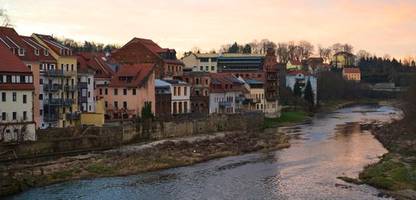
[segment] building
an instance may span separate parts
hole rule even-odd
[[[184,72],[183,78],[182,80],[190,84],[191,86],[190,96],[191,104],[191,112],[193,113],[204,114],[209,114],[209,100],[210,84],[211,80],[210,73],[206,72],[196,72],[193,71],[189,72]]]
[[[121,119],[134,118],[141,115],[142,108],[149,103],[153,114],[155,111],[155,76],[154,72],[155,66],[154,64],[135,64],[133,65],[122,65],[112,78],[107,90],[104,91],[103,95],[106,112],[106,119]]]
[[[47,51],[56,61],[56,65],[49,65],[47,70],[43,69],[43,78],[40,79],[40,83],[44,85],[44,93],[40,95],[39,99],[41,99],[43,103],[43,116],[42,128],[55,127],[65,127],[74,126],[77,120],[72,118],[78,113],[78,104],[77,102],[78,98],[77,75],[77,58],[72,54],[72,50],[59,42],[50,35],[32,34],[33,39],[47,49]],[[41,74],[42,72],[42,66],[41,68]]]
[[[301,70],[303,69],[303,65],[301,61],[295,60],[292,60],[288,61],[288,62],[286,66],[286,68],[288,71],[295,70]]]
[[[166,119],[171,117],[172,111],[172,100],[171,85],[163,80],[157,79],[155,81],[155,100],[156,104],[155,109],[155,116],[160,119]]]
[[[147,39],[138,38],[134,38],[119,49],[115,50],[111,55],[115,60],[121,64],[152,64],[156,66],[155,71],[156,77],[160,79],[165,78],[170,78],[175,77],[182,76],[183,69],[184,65],[182,61],[178,60],[176,56],[176,52],[174,49],[162,48],[157,44],[151,40]]]
[[[265,116],[269,118],[273,118],[280,117],[280,107],[278,103],[279,95],[279,63],[278,65],[277,60],[274,49],[268,49],[263,64],[264,82],[265,105]]]
[[[305,61],[306,67],[304,68],[308,69],[309,72],[313,74],[316,74],[322,71],[327,71],[329,70],[326,64],[324,64],[324,59],[320,57],[310,57]]]
[[[332,66],[333,67],[339,69],[341,68],[355,66],[356,64],[356,59],[355,61],[356,56],[354,54],[347,52],[339,52],[335,54],[334,54],[331,62]]]
[[[170,86],[172,96],[171,101],[172,106],[171,111],[173,115],[187,114],[191,112],[190,90],[190,84],[180,80],[163,80],[166,82],[171,85]]]
[[[192,53],[182,58],[182,62],[184,63],[185,67],[185,69],[196,72],[205,72],[216,73],[217,71],[217,60],[220,54],[212,53]]]
[[[353,81],[357,81],[357,82],[361,81],[361,72],[359,68],[358,67],[356,68],[350,68],[344,67],[342,71],[342,76],[343,74],[344,79]]]
[[[264,80],[264,74],[262,70],[264,58],[264,55],[258,54],[223,54],[218,57],[217,64],[218,68],[218,72],[225,73],[238,77],[242,77],[246,79]]]
[[[26,140],[36,140],[34,114],[33,112],[34,108],[34,95],[33,74],[29,68],[17,57],[8,49],[0,44],[0,92],[1,96],[0,103],[0,112],[1,116],[0,121],[0,142],[7,142],[16,141],[18,142]]]
[[[240,77],[239,79],[244,82],[245,89],[246,88],[249,92],[246,96],[246,101],[247,109],[251,111],[258,111],[265,112],[266,104],[264,83],[261,81],[249,79],[243,79]]]
[[[237,77],[227,73],[218,73],[214,74],[211,74],[211,80],[209,98],[209,114],[216,113],[234,113],[242,111],[242,105],[244,100],[245,100],[244,96],[246,91],[244,87],[244,82],[240,81]]]
[[[317,78],[309,73],[299,70],[295,70],[297,71],[291,71],[287,73],[286,78],[286,87],[290,88],[293,92],[296,84],[297,83],[298,83],[300,87],[302,92],[302,96],[304,95],[304,91],[306,87],[307,82],[310,81],[312,89],[314,96],[314,103],[317,104]]]
[[[48,113],[45,112],[43,106],[43,96],[45,93],[45,91],[54,90],[60,90],[61,88],[54,86],[47,85],[43,85],[43,80],[45,80],[45,71],[48,71],[50,69],[54,69],[57,65],[56,61],[49,53],[47,48],[36,41],[33,37],[21,36],[12,28],[0,27],[0,44],[10,50],[14,54],[32,71],[33,75],[33,80],[35,89],[34,92],[34,119],[36,126],[36,128],[45,127],[45,124],[48,120]]]

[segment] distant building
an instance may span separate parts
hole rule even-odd
[[[244,99],[245,92],[244,83],[234,76],[226,73],[218,73],[216,74],[211,74],[211,81],[209,99],[210,106],[209,107],[209,113],[234,113],[242,111],[242,104],[245,98]]]
[[[134,38],[129,42],[119,49],[115,50],[111,55],[115,60],[121,64],[151,64],[155,65],[155,76],[160,79],[165,78],[170,78],[175,77],[182,76],[183,69],[184,65],[182,61],[178,60],[176,56],[176,52],[174,49],[162,48],[150,39]]]
[[[263,67],[264,55],[260,54],[234,54],[230,53],[228,54],[223,54],[218,57],[217,66],[218,64],[218,72],[225,73],[238,77],[242,77],[246,79],[264,80],[264,73],[262,67]]]
[[[33,112],[34,106],[34,95],[33,74],[25,64],[9,50],[5,46],[0,45],[0,103],[0,130],[2,134],[0,134],[0,142],[20,141],[29,140],[36,140],[34,116]]]
[[[317,74],[319,72],[324,71],[328,71],[329,69],[325,63],[324,65],[324,59],[320,57],[309,57],[305,62],[306,65],[305,69],[308,69],[309,72],[313,74]]]
[[[344,79],[353,81],[357,81],[357,82],[361,81],[361,72],[359,68],[343,68],[342,73],[342,74],[344,78]]]
[[[204,54],[198,53],[192,53],[182,58],[182,60],[185,66],[185,69],[189,69],[190,71],[199,72],[205,72],[216,73],[217,71],[217,60],[219,56],[219,54],[213,53],[202,53]]]
[[[303,96],[304,95],[304,91],[306,87],[307,82],[310,81],[312,89],[314,96],[314,103],[317,104],[317,78],[309,73],[299,70],[297,70],[293,71],[287,72],[286,79],[286,87],[290,88],[293,92],[296,84],[297,82],[300,86],[302,91]]]
[[[250,92],[246,94],[246,101],[247,109],[251,111],[258,111],[265,112],[266,105],[264,83],[261,81],[250,79],[243,79],[240,77],[239,79],[244,82],[244,84],[245,88]]]
[[[341,68],[355,66],[356,62],[355,60],[356,56],[354,54],[346,52],[339,52],[335,54],[334,54],[331,63],[334,68]]]
[[[183,82],[184,81],[190,84],[191,88],[190,96],[191,104],[191,112],[193,113],[208,114],[209,112],[209,100],[210,86],[211,80],[210,73],[206,72],[195,72],[191,71],[193,72],[184,72],[183,78]]]
[[[289,61],[288,62],[286,68],[288,71],[293,70],[302,70],[303,66],[302,68],[303,65],[301,61],[295,60],[291,60]]]
[[[163,80],[157,79],[155,81],[155,99],[156,103],[155,110],[155,116],[160,119],[164,119],[169,118],[172,116],[172,100],[171,85]]]
[[[190,84],[180,80],[163,80],[166,82],[170,84],[171,91],[172,97],[171,102],[172,106],[171,110],[173,115],[187,114],[191,112],[190,89]]]
[[[142,108],[148,103],[151,105],[151,109],[154,114],[155,110],[155,76],[154,74],[155,64],[135,64],[133,65],[122,65],[112,78],[107,91],[104,91],[103,97],[106,110],[107,119],[120,119],[133,118],[141,115]]]
[[[278,65],[277,60],[274,49],[268,49],[267,54],[265,57],[262,69],[263,69],[264,76],[265,100],[265,116],[269,118],[273,118],[280,117],[280,107],[278,103],[279,95],[279,63]]]

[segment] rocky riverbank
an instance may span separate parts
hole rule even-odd
[[[389,151],[389,153],[385,154],[379,162],[368,166],[360,173],[359,178],[361,180],[353,180],[350,182],[368,184],[381,189],[387,194],[392,196],[397,199],[416,199],[416,134],[406,128],[406,122],[396,121],[390,124],[367,124],[362,127],[372,131],[374,135]]]
[[[4,196],[14,194],[25,190],[32,187],[43,186],[66,181],[78,179],[87,179],[91,178],[129,175],[175,167],[184,166],[206,161],[211,159],[235,155],[257,151],[269,151],[289,147],[289,139],[284,133],[280,133],[275,129],[268,129],[263,132],[257,133],[228,132],[174,139],[163,140],[146,144],[141,144],[125,146],[121,148],[99,153],[65,158],[43,162],[26,164],[18,163],[8,165],[1,168],[0,179],[0,196]]]

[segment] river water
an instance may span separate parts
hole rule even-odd
[[[151,200],[158,199],[176,200],[189,199],[245,199],[249,200],[256,199],[384,199],[377,196],[379,192],[370,186],[348,184],[336,178],[340,176],[357,177],[362,168],[371,163],[377,162],[380,156],[387,152],[377,140],[368,131],[361,131],[357,122],[369,120],[387,121],[398,116],[399,111],[391,107],[379,106],[356,106],[338,110],[332,113],[319,114],[309,123],[286,130],[297,137],[291,140],[292,146],[286,149],[268,153],[255,153],[218,159],[195,165],[125,177],[103,178],[70,182],[39,188],[35,188],[21,194],[11,197],[10,199],[101,199],[105,200],[122,199],[147,199]]]

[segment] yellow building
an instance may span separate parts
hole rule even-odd
[[[82,125],[86,125],[97,126],[102,127],[105,121],[105,120],[104,116],[105,112],[104,100],[102,99],[98,100],[96,102],[95,109],[96,107],[96,112],[92,113],[82,113],[80,119]]]
[[[295,60],[291,60],[290,62],[289,60],[286,66],[286,69],[290,71],[291,70],[302,70],[302,63],[299,61]]]
[[[57,86],[56,90],[45,93],[44,96],[43,105],[44,109],[48,111],[50,120],[54,122],[54,127],[63,127],[74,126],[75,122],[79,120],[77,101],[78,90],[77,85],[77,57],[72,55],[72,50],[60,43],[51,36],[47,35],[33,34],[32,36],[35,40],[48,49],[48,51],[56,61],[57,65],[47,71],[44,76],[47,77],[42,81],[52,85]]]
[[[332,63],[333,67],[339,68],[350,67],[355,65],[355,55],[352,54],[347,52],[339,52],[335,54],[334,55],[332,59]]]

